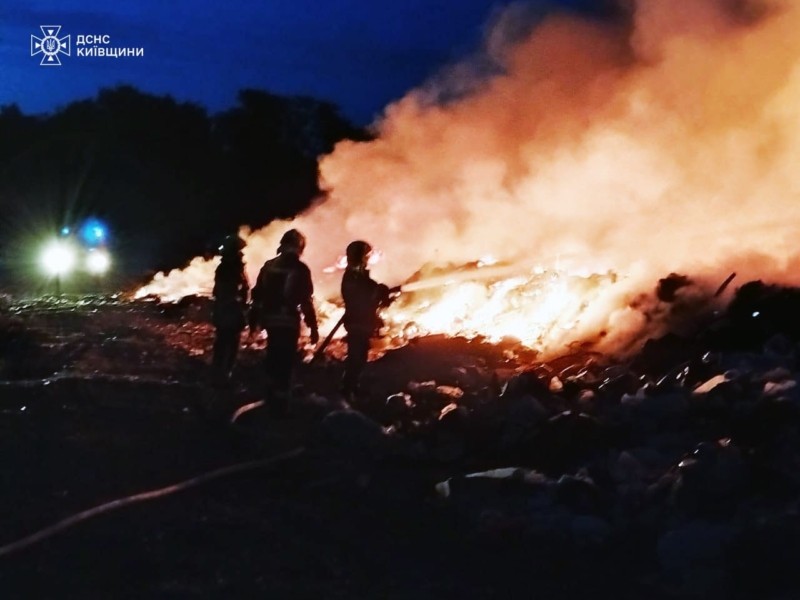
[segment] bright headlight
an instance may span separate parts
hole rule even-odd
[[[103,250],[93,250],[89,252],[86,263],[86,267],[89,272],[95,275],[102,275],[108,270],[111,264],[111,259],[109,253]]]
[[[54,241],[46,246],[41,256],[41,265],[47,274],[53,276],[60,276],[68,274],[74,268],[76,260],[76,254],[75,250],[70,244],[60,241]]]

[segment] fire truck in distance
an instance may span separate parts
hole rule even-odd
[[[57,236],[46,243],[40,255],[40,263],[44,274],[60,283],[63,279],[79,274],[88,275],[97,278],[104,276],[113,265],[109,248],[109,232],[107,226],[99,219],[92,217],[74,226],[63,226]]]

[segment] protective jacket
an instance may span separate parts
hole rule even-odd
[[[239,330],[243,329],[246,323],[245,317],[249,290],[249,285],[241,258],[242,257],[224,257],[215,272],[214,287],[212,292],[214,300],[212,319],[213,324],[218,328],[223,329]]]
[[[372,335],[383,325],[377,311],[382,307],[389,303],[389,288],[377,282],[371,278],[367,269],[348,267],[343,276],[341,287],[341,293],[345,306],[345,312],[343,324],[347,332],[351,334]]]
[[[313,331],[317,329],[316,315],[313,304],[313,285],[309,268],[299,258],[295,253],[285,252],[266,262],[260,272],[252,292],[252,302],[250,316],[250,325],[256,327],[271,328],[276,327],[299,328],[301,314],[309,328]]]

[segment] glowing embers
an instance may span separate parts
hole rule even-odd
[[[613,274],[595,275],[587,277],[542,270],[523,276],[517,276],[491,281],[463,281],[418,292],[387,309],[385,319],[390,328],[390,335],[409,336],[442,333],[449,335],[482,336],[492,341],[498,341],[504,338],[514,338],[533,348],[542,347],[567,337],[569,332],[577,328],[593,302],[599,299],[616,278]]]

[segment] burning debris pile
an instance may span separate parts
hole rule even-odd
[[[792,557],[800,551],[800,407],[796,289],[751,283],[743,286],[725,311],[719,284],[735,269],[741,282],[759,278],[790,287],[799,283],[800,205],[796,158],[800,152],[800,4],[775,0],[699,0],[690,3],[634,0],[621,18],[593,21],[562,15],[547,17],[519,36],[525,11],[516,5],[500,15],[486,37],[489,70],[462,63],[388,108],[373,142],[341,144],[320,162],[321,185],[327,196],[292,223],[309,237],[307,253],[329,328],[337,316],[338,258],[351,239],[368,239],[383,251],[373,274],[390,285],[407,282],[409,292],[385,314],[391,337],[418,351],[437,333],[497,341],[514,337],[537,357],[509,361],[510,377],[500,377],[499,365],[465,364],[460,372],[390,387],[384,400],[359,412],[334,413],[326,422],[331,440],[363,440],[366,452],[450,466],[452,478],[430,483],[467,523],[494,534],[531,536],[557,547],[603,549],[635,539],[674,593],[704,596],[770,596],[794,589]],[[156,279],[139,293],[174,299],[209,285],[214,263],[197,260],[187,268]],[[274,223],[256,232],[244,231],[250,281],[289,225]],[[400,350],[373,364],[375,370],[398,359]],[[430,279],[448,285],[414,287]],[[786,543],[788,551],[770,541],[774,535]]]
[[[636,538],[677,593],[767,595],[788,590],[794,569],[783,557],[799,552],[800,409],[796,289],[751,283],[742,286],[725,311],[719,284],[735,269],[741,282],[760,278],[784,287],[800,284],[800,205],[796,158],[800,152],[800,4],[775,0],[699,0],[689,3],[635,0],[620,19],[593,21],[562,15],[547,17],[521,36],[519,6],[502,13],[486,38],[491,74],[463,63],[388,108],[371,143],[344,142],[319,162],[324,199],[291,223],[309,237],[305,258],[312,269],[328,331],[338,316],[338,259],[351,239],[368,239],[383,252],[373,274],[391,285],[406,282],[408,293],[385,314],[391,338],[403,342],[438,333],[496,341],[516,338],[524,349],[538,352],[496,390],[498,366],[464,365],[464,373],[396,386],[380,406],[364,409],[373,422],[356,413],[336,413],[331,440],[363,439],[383,454],[452,465],[453,476],[435,488],[469,523],[502,534],[519,532],[560,545],[602,547]],[[172,300],[210,287],[214,262],[197,259],[187,268],[156,279],[138,293]],[[251,282],[289,224],[273,223],[258,231],[245,231],[245,257]],[[792,552],[779,554],[769,539],[780,532]],[[397,352],[374,364],[391,363]]]
[[[384,399],[374,397],[360,406],[366,415],[350,410],[331,412],[322,424],[330,443],[353,453],[363,466],[365,453],[379,459],[437,465],[452,476],[429,484],[442,503],[477,533],[490,538],[535,540],[556,552],[593,554],[636,543],[654,571],[642,575],[654,589],[688,597],[776,597],[798,588],[792,559],[800,549],[800,334],[793,315],[800,304],[800,290],[751,282],[741,287],[729,307],[693,331],[649,340],[642,352],[624,363],[596,353],[579,352],[546,362],[519,360],[516,370],[491,369],[481,360],[443,372],[438,380],[412,381]],[[452,353],[464,352],[463,341],[443,339],[440,343]],[[392,353],[374,366],[398,359]]]
[[[371,362],[364,383],[370,394],[348,409],[335,391],[342,368],[331,360],[302,366],[291,419],[263,424],[256,411],[235,426],[239,442],[275,443],[265,432],[285,438],[302,432],[320,472],[373,488],[387,478],[404,477],[411,481],[407,495],[426,489],[442,521],[455,522],[482,548],[509,541],[544,549],[576,566],[599,555],[636,555],[635,584],[659,597],[665,590],[679,597],[780,597],[796,590],[794,557],[800,549],[800,329],[794,316],[800,301],[800,289],[749,282],[739,288],[726,308],[718,307],[687,278],[675,274],[660,281],[655,292],[637,302],[651,307],[642,314],[667,315],[676,328],[646,342],[640,351],[612,357],[580,345],[548,359],[517,341],[443,336],[421,336]],[[18,344],[4,355],[19,354],[29,371],[6,370],[2,387],[11,396],[5,410],[42,392],[43,406],[74,406],[78,416],[94,398],[114,407],[170,409],[190,422],[217,416],[202,429],[201,444],[228,438],[227,422],[237,403],[250,402],[259,391],[260,350],[249,345],[244,351],[238,375],[245,388],[222,393],[203,385],[211,337],[206,300],[187,299],[176,305],[98,301],[72,305],[55,301],[11,308],[0,320],[0,342]],[[15,418],[36,419],[36,411],[16,411]],[[31,388],[34,377],[42,377],[40,388]],[[410,510],[400,501],[394,510]],[[59,371],[35,374],[46,367]]]
[[[476,76],[472,64],[462,64],[388,108],[372,142],[344,142],[319,163],[324,198],[291,223],[310,240],[304,257],[313,272],[324,336],[342,314],[337,300],[344,249],[351,240],[368,239],[380,250],[372,274],[391,285],[402,284],[406,293],[384,314],[390,351],[370,366],[372,397],[352,409],[312,380],[337,369],[306,364],[298,405],[322,414],[322,437],[360,471],[412,463],[438,475],[428,483],[431,494],[475,531],[497,538],[521,537],[559,550],[600,552],[622,544],[635,544],[658,576],[653,589],[701,597],[778,597],[798,589],[794,562],[800,550],[800,333],[796,316],[800,278],[800,185],[796,165],[800,144],[800,4],[776,0],[634,0],[621,18],[595,21],[557,14],[533,25],[521,38],[519,6],[502,13],[486,38],[491,75]],[[171,344],[194,358],[180,366],[196,377],[211,340],[210,327],[199,317],[185,318],[195,296],[209,295],[216,261],[197,258],[187,268],[158,276],[135,294],[171,302],[189,298],[174,311],[181,324],[143,325],[163,347]],[[290,224],[277,221],[258,231],[243,230],[245,262],[251,284]],[[776,284],[746,283],[729,303],[720,284],[735,267],[740,281],[760,278]],[[29,344],[16,330],[0,336],[1,344]],[[255,373],[255,354],[244,352],[243,361]],[[133,327],[119,337],[140,338],[142,330]],[[125,360],[140,351],[118,348]]]
[[[800,68],[800,7],[794,3],[768,0],[699,0],[688,5],[650,0],[637,0],[619,17],[592,21],[573,15],[554,15],[531,24],[526,35],[520,35],[526,15],[517,5],[500,14],[488,32],[482,70],[469,63],[458,65],[386,109],[372,142],[343,142],[319,163],[323,199],[291,223],[309,239],[304,259],[311,268],[324,313],[334,315],[339,283],[336,266],[348,242],[365,238],[383,252],[372,274],[390,286],[409,281],[420,268],[460,273],[460,265],[504,265],[503,277],[454,280],[450,285],[411,295],[389,315],[394,326],[427,333],[469,334],[498,339],[510,334],[546,354],[558,354],[564,345],[603,332],[606,349],[629,346],[632,338],[659,335],[662,325],[631,304],[666,272],[688,273],[711,288],[735,268],[741,280],[764,278],[780,284],[797,285],[800,208],[795,162],[800,148]],[[185,269],[159,276],[137,293],[172,300],[210,290],[215,262],[197,258]],[[248,244],[244,254],[251,283],[289,224],[277,221],[258,231],[242,230]]]

